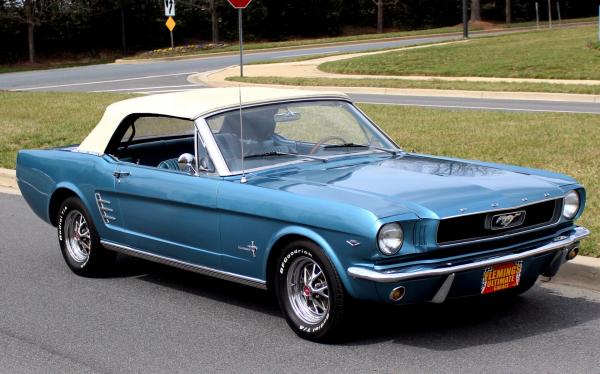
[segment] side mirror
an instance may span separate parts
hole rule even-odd
[[[199,170],[202,171],[210,171],[210,168],[208,159],[204,157],[201,157],[199,161]]]
[[[180,170],[185,171],[193,175],[197,174],[197,173],[194,167],[195,157],[189,153],[185,153],[178,157],[178,162]]]

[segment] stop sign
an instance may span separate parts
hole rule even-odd
[[[252,0],[228,0],[228,1],[234,8],[239,9],[243,9],[247,7]]]

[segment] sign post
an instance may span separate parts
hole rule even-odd
[[[234,8],[238,10],[239,37],[240,59],[240,77],[243,77],[243,23],[242,10],[246,8],[252,0],[227,0]]]
[[[174,45],[173,30],[176,24],[176,23],[172,17],[176,16],[175,15],[175,0],[164,0],[164,4],[165,16],[168,17],[168,18],[165,24],[169,30],[170,31],[171,49],[173,49]]]
[[[467,0],[463,0],[462,3],[462,8],[463,28],[463,36],[464,40],[469,38],[469,34],[468,23],[469,22],[468,15],[468,9]]]
[[[173,30],[176,24],[176,23],[172,17],[169,17],[166,22],[165,24],[169,30],[170,32],[171,45],[171,49],[175,48],[174,47]]]

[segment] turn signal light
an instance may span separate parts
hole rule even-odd
[[[577,256],[579,251],[579,247],[575,246],[577,247],[573,247],[567,254],[567,260],[572,260]]]
[[[401,286],[392,290],[389,296],[392,301],[396,302],[400,300],[404,297],[405,293],[405,287]]]

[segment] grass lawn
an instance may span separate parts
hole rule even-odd
[[[575,94],[589,94],[600,95],[600,85],[595,86],[573,85],[538,83],[510,83],[453,81],[431,80],[431,81],[395,79],[359,79],[327,78],[300,78],[278,77],[230,77],[226,80],[240,82],[262,84],[271,84],[301,86],[327,86],[350,87],[374,87],[420,89],[459,90],[476,91],[532,92],[570,93]]]
[[[592,230],[594,236],[584,242],[582,254],[600,257],[600,148],[597,143],[600,138],[600,123],[598,115],[537,113],[519,113],[480,111],[458,111],[397,106],[366,105],[360,105],[372,118],[406,150],[435,154],[536,167],[566,173],[575,177],[588,188],[588,208],[580,222]],[[0,92],[0,167],[14,168],[16,150],[24,148],[38,148],[79,143],[100,118],[106,105],[130,96],[115,94]]]
[[[499,77],[564,79],[600,79],[600,51],[592,46],[597,37],[597,27],[588,26],[573,28],[548,30],[474,39],[467,43],[445,45],[428,48],[392,52],[321,64],[320,69],[329,72],[352,74],[452,76],[476,76]]]
[[[16,151],[26,148],[39,148],[80,143],[100,119],[107,105],[116,101],[126,99],[127,95],[117,94],[45,93],[13,92],[0,92],[0,167],[7,168],[15,168]]]

